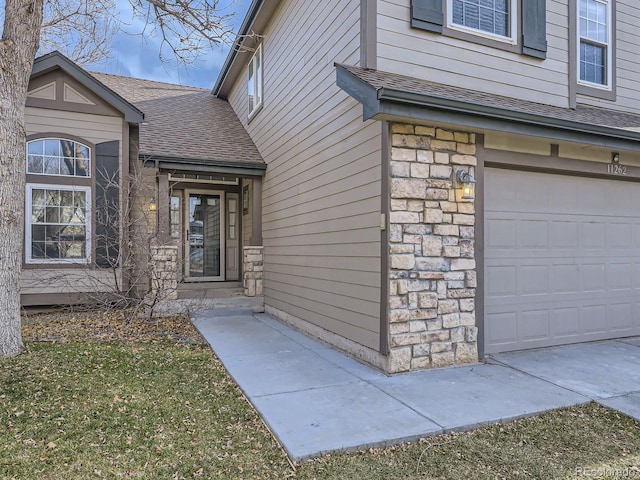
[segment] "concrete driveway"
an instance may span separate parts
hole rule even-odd
[[[493,362],[506,366],[594,400],[605,406],[618,410],[640,421],[640,337],[631,337],[626,339],[603,341],[498,354],[488,358],[488,362]]]

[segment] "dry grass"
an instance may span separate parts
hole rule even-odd
[[[532,418],[461,434],[445,435],[402,446],[343,455],[330,455],[293,468],[260,419],[190,323],[179,317],[150,322],[130,318],[122,312],[107,315],[93,313],[32,316],[24,320],[25,352],[16,358],[0,361],[0,479],[166,478],[171,479],[203,478],[398,479],[546,479],[565,478],[640,479],[640,426],[632,419],[594,404],[555,411]]]

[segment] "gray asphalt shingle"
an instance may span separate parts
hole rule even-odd
[[[258,150],[228,102],[214,97],[209,90],[154,81],[101,73],[90,73],[99,81],[142,111],[145,115],[145,121],[140,127],[140,154],[146,156],[174,157],[184,159],[212,160],[264,163]]]

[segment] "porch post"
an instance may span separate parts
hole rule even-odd
[[[170,219],[169,186],[168,174],[160,174],[158,177],[158,198],[156,202],[158,214],[158,237],[162,243],[167,243],[170,239]]]
[[[263,246],[262,227],[262,177],[253,177],[252,180],[252,234],[250,240],[250,246]]]

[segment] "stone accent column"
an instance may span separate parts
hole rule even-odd
[[[260,296],[263,295],[263,272],[264,250],[264,246],[247,246],[243,248],[243,284],[245,296],[250,297]]]
[[[475,255],[475,201],[462,200],[456,178],[458,170],[470,171],[475,176],[476,157],[475,134],[451,131],[439,128],[392,123],[391,128],[390,196],[389,241],[390,268],[389,289],[389,319],[390,349],[388,368],[390,373],[474,362],[478,361],[477,344],[477,329],[475,325],[475,300],[477,281]]]
[[[177,299],[178,271],[178,246],[172,245],[152,245],[151,250],[151,292],[154,297],[161,300],[170,299]]]

